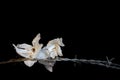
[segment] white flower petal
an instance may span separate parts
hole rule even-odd
[[[43,50],[42,48],[38,54],[37,54],[36,58],[39,59],[47,59],[49,56],[49,54],[47,50],[43,48]]]
[[[37,34],[37,36],[33,39],[32,44],[32,45],[37,47],[39,43],[40,38],[40,34],[41,33]]]
[[[21,56],[26,58],[30,58],[28,57],[30,56],[29,53],[31,53],[31,52],[24,49],[20,49],[18,48],[13,44],[14,47],[17,53]]]
[[[56,49],[58,55],[61,56],[63,56],[62,51],[60,47],[61,46],[56,46],[57,51]]]
[[[64,46],[65,46],[63,42],[63,39],[61,38],[59,38],[59,45],[63,47]]]
[[[33,39],[32,44],[34,48],[33,54],[32,57],[35,58],[37,54],[38,54],[41,49],[43,45],[44,44],[39,44],[39,41],[41,37],[40,38],[40,34],[41,33],[37,34],[37,36]]]
[[[29,66],[27,67],[31,67],[35,64],[34,63],[38,62],[36,61],[26,60],[28,61],[24,61],[25,65]]]
[[[50,55],[50,57],[55,58],[57,56],[63,56],[62,51],[60,47],[60,46],[64,46],[63,41],[62,43],[62,38],[56,38],[58,39],[54,39],[50,41],[49,41],[46,47],[47,48]]]
[[[58,57],[57,53],[55,49],[52,49],[54,50],[49,53],[51,58],[54,59],[57,55]]]
[[[54,44],[50,44],[48,43],[46,47],[50,53],[55,47],[55,45]]]
[[[45,67],[48,71],[53,72],[53,67],[49,66],[45,66]]]
[[[26,50],[31,50],[33,47],[32,46],[25,43],[21,44],[18,44],[17,46],[18,48],[22,48]]]
[[[41,64],[43,64],[46,69],[51,72],[53,71],[53,67],[56,61],[50,61],[52,62],[44,61],[37,61]]]

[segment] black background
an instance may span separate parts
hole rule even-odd
[[[59,7],[55,8],[55,6],[51,7],[42,7],[38,9],[32,7],[28,9],[29,8],[20,9],[22,8],[16,8],[13,6],[12,8],[8,7],[2,11],[0,29],[0,38],[1,36],[0,43],[0,61],[5,61],[10,59],[19,58],[21,57],[15,52],[15,51],[12,45],[13,43],[15,44],[26,43],[31,44],[32,39],[39,33],[41,34],[41,38],[40,43],[44,43],[44,47],[50,39],[51,40],[55,38],[61,37],[63,38],[63,42],[66,46],[62,48],[64,57],[70,58],[74,58],[76,54],[78,58],[91,59],[95,59],[106,60],[106,55],[110,58],[115,58],[114,62],[120,64],[119,59],[120,58],[119,43],[120,39],[119,38],[119,33],[118,16],[116,16],[118,12],[115,10],[111,8],[94,8],[85,7],[87,8],[83,7],[78,8],[77,5],[75,8],[71,7],[65,7],[63,8]],[[74,63],[70,62],[57,62],[54,67],[53,69],[53,73],[61,73],[61,76],[63,76],[62,72],[63,73],[74,74],[78,73],[81,77],[84,76],[99,77],[99,76],[108,78],[111,77],[118,72],[120,72],[119,70],[107,68],[99,66],[86,64],[82,63],[80,64],[76,64],[75,68]],[[13,74],[14,75],[19,73],[19,74],[30,75],[34,75],[34,77],[40,75],[40,74],[49,73],[43,66],[37,63],[32,67],[30,68],[26,66],[25,66],[23,62],[18,63],[2,64],[0,66],[0,72],[1,72],[3,76],[5,72],[5,75]],[[80,78],[76,74],[75,78]]]

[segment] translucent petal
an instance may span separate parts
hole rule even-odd
[[[57,50],[53,49],[54,50],[49,53],[51,58],[53,58],[53,59],[57,56],[58,56],[56,51]]]
[[[38,47],[40,38],[40,34],[41,33],[37,34],[37,36],[33,39],[32,44],[34,47]]]
[[[28,50],[31,50],[33,47],[32,46],[25,43],[21,44],[18,44],[17,47],[20,48]]]
[[[49,66],[45,66],[45,67],[48,71],[53,72],[53,67]]]
[[[18,48],[13,44],[14,47],[17,53],[21,56],[26,58],[30,58],[28,57],[30,56],[29,53],[31,53],[31,52],[24,49],[20,49]]]
[[[38,62],[36,61],[26,60],[28,61],[24,61],[25,65],[29,66],[27,67],[31,67],[35,64],[34,63]]]
[[[56,46],[56,49],[58,50],[56,50],[59,56],[63,56],[62,51],[60,47],[61,46]]]
[[[55,47],[55,45],[53,44],[48,44],[46,48],[47,48],[50,53]]]
[[[37,35],[37,36],[33,39],[32,44],[34,48],[33,54],[34,53],[32,56],[34,58],[35,58],[37,54],[38,54],[41,49],[43,45],[44,44],[39,44],[40,37],[40,33],[38,34]]]
[[[39,61],[41,60],[37,61],[41,64],[43,64],[48,71],[52,72],[53,71],[53,67],[56,61],[49,61],[51,62],[45,61]]]
[[[63,42],[63,40],[64,39],[60,38],[59,39],[60,43],[59,41],[60,44],[59,45],[63,47],[64,46],[65,46]]]
[[[37,54],[36,58],[39,59],[47,59],[49,56],[49,54],[47,50],[43,48],[43,50],[42,48],[38,54]]]

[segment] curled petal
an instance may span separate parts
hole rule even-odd
[[[32,54],[33,58],[35,58],[37,54],[38,54],[41,49],[43,45],[44,44],[39,44],[39,41],[41,37],[40,38],[40,33],[38,34],[37,35],[33,40],[32,42],[33,48],[33,54],[34,52],[33,56]]]
[[[37,48],[39,44],[40,37],[40,33],[38,34],[37,35],[34,39],[33,38],[32,45],[36,48]]]
[[[55,44],[50,44],[48,43],[46,48],[47,48],[49,54],[49,58],[50,57],[54,59],[57,55],[58,57],[56,49],[54,48],[56,48]]]
[[[61,56],[63,56],[62,51],[60,47],[60,46],[57,45],[56,47],[57,51],[56,49],[58,55]]]
[[[25,43],[21,44],[18,44],[17,47],[23,49],[27,50],[31,50],[33,47],[32,46]]]
[[[64,46],[63,41],[62,43],[62,38],[59,38],[49,41],[46,47],[47,48],[50,55],[50,57],[55,58],[57,56],[63,56],[62,51],[60,47],[60,46]]]
[[[61,38],[59,38],[59,45],[63,47],[64,46],[65,46],[63,42],[63,39]]]
[[[57,55],[58,57],[58,55],[55,49],[54,49],[50,52],[49,53],[51,58],[54,59]]]
[[[49,52],[54,51],[52,50],[56,47],[55,46],[54,44],[50,44],[48,43],[46,47],[47,48]]]
[[[28,58],[30,57],[31,51],[30,51],[23,49],[19,48],[13,44],[14,47],[16,51],[19,55],[23,57]]]

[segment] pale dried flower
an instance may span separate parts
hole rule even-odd
[[[13,44],[14,47],[16,51],[19,55],[23,57],[33,59],[37,59],[35,60],[25,60],[24,63],[28,66],[30,67],[34,65],[35,62],[36,64],[37,60],[38,59],[42,59],[44,60],[49,58],[54,59],[55,59],[55,57],[59,56],[63,56],[62,51],[60,46],[64,46],[63,41],[62,43],[62,38],[52,39],[54,40],[49,41],[47,45],[46,46],[42,48],[43,44],[39,44],[39,41],[41,37],[40,38],[40,34],[39,34],[33,39],[32,44],[33,45],[25,44],[27,43],[19,44],[16,46]],[[52,62],[44,62],[46,61],[40,62],[39,60],[39,63],[43,64],[47,70],[49,70],[51,72],[54,70],[52,69],[54,65],[55,62],[54,61]]]
[[[39,34],[33,39],[32,44],[33,45],[29,45],[25,43],[23,44],[18,44],[16,47],[13,43],[13,45],[15,48],[17,53],[23,57],[32,59],[36,58],[36,57],[38,53],[41,49],[43,45],[44,44],[39,44],[40,36],[40,34]],[[30,67],[34,65],[33,64],[37,62],[36,60],[32,61],[34,60],[28,60],[23,62],[25,63],[25,64]]]

